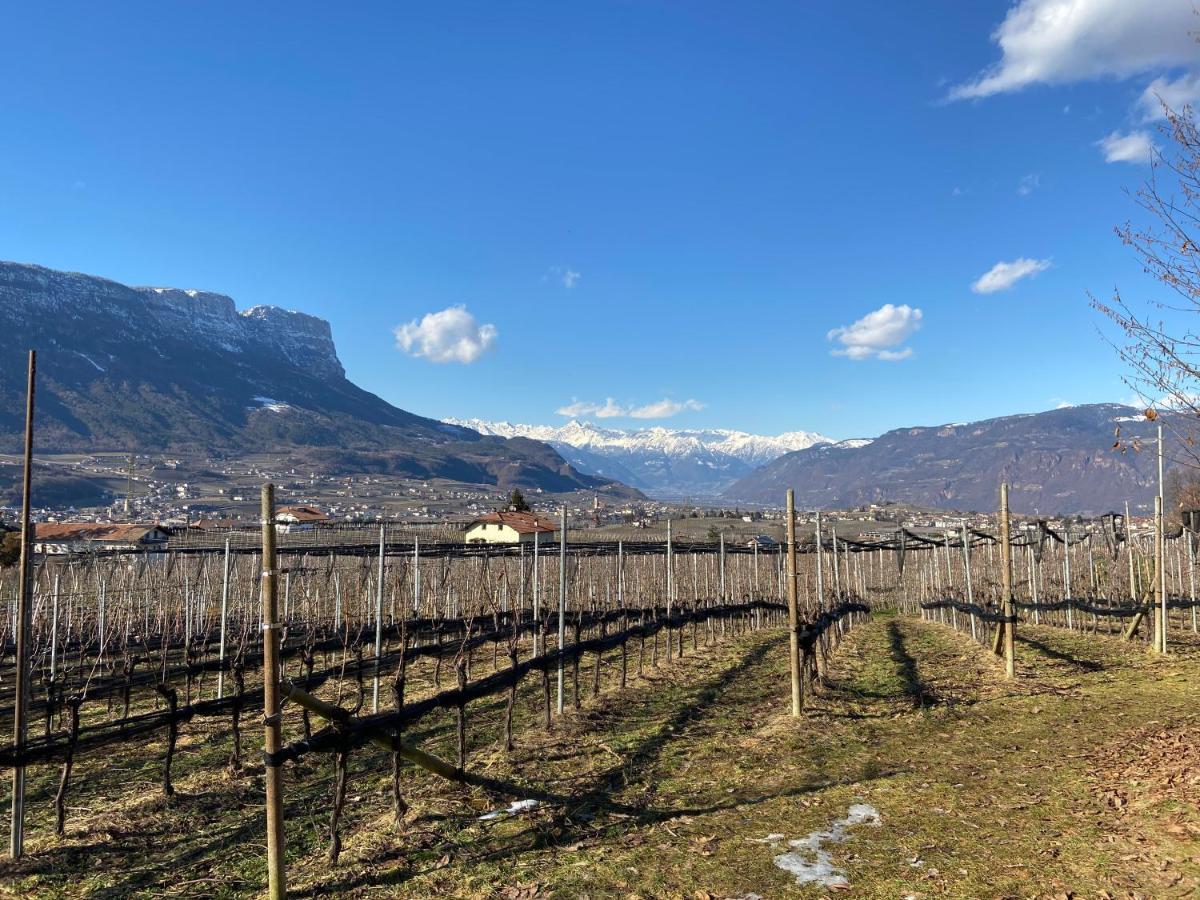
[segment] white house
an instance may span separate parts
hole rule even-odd
[[[308,531],[320,524],[327,522],[329,518],[326,514],[311,506],[289,506],[279,508],[276,512],[277,531],[287,533]]]
[[[556,531],[551,519],[540,517],[530,512],[497,511],[486,514],[475,519],[466,527],[464,537],[465,543],[492,543],[501,544],[532,543],[536,533],[540,542],[547,543],[551,542]]]

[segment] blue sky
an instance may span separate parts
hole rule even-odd
[[[560,423],[571,409],[611,425],[722,426],[767,433],[810,428],[838,438],[1130,396],[1087,293],[1107,297],[1117,285],[1134,301],[1159,295],[1111,229],[1138,212],[1124,191],[1143,181],[1146,140],[1162,143],[1141,102],[1152,81],[1191,100],[1200,63],[1189,1],[1075,0],[1075,17],[1047,20],[1066,0],[893,3],[638,3],[599,3],[273,4],[20,4],[8,11],[0,70],[0,257],[103,275],[123,282],[225,291],[243,306],[273,303],[328,318],[350,378],[397,405],[427,415]]]

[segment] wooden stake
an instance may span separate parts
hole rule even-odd
[[[277,598],[276,545],[274,484],[263,485],[261,505],[262,527],[262,625],[264,656],[264,748],[267,755],[277,754],[281,748],[280,669]],[[278,763],[269,762],[265,768],[267,833],[269,882],[268,895],[271,900],[282,900],[286,897],[285,844],[282,793],[282,773]]]
[[[223,576],[220,613],[219,648],[218,659],[218,684],[217,695],[218,699],[223,698],[224,676],[227,636],[227,622],[230,576],[230,563],[231,543],[228,537],[225,542],[223,565]]]
[[[374,653],[375,658],[374,671],[372,709],[373,713],[379,713],[379,698],[381,675],[381,660],[383,648],[383,627],[382,622],[385,569],[386,523],[381,523],[380,528],[378,565],[375,604],[375,630]]]
[[[1010,620],[1003,623],[1004,633],[1004,644],[1006,677],[1015,678],[1015,608],[1012,590],[1012,556],[1010,534],[1010,523],[1008,483],[1001,483],[1000,500],[1001,498],[1000,521],[1002,560],[1002,593],[1004,613]]]
[[[1164,555],[1165,546],[1163,506],[1163,498],[1161,494],[1155,497],[1154,510],[1154,545],[1156,578],[1155,584],[1159,597],[1159,607],[1155,631],[1156,641],[1156,648],[1160,653],[1167,654],[1167,630],[1168,626],[1167,611],[1166,570]],[[1160,449],[1161,447],[1161,425],[1159,431]]]
[[[788,580],[787,587],[790,639],[790,659],[792,706],[792,717],[801,716],[803,701],[801,683],[797,571],[794,490],[790,488],[787,492],[787,502]]]
[[[566,576],[567,554],[567,510],[564,503],[561,510],[559,567],[558,647],[559,655],[557,663],[557,697],[556,710],[559,715],[563,714],[565,706],[565,677],[563,651],[566,643],[565,624],[567,581]]]
[[[18,761],[24,752],[27,732],[28,703],[30,690],[28,682],[31,603],[30,567],[32,552],[32,527],[30,513],[36,351],[30,349],[28,357],[26,417],[25,423],[23,485],[16,634],[16,665],[14,693],[14,748]],[[15,860],[23,855],[25,766],[19,764],[13,768],[10,843],[10,856]]]

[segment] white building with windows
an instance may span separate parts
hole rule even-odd
[[[465,529],[464,539],[465,543],[487,543],[504,544],[533,543],[536,534],[540,543],[548,543],[553,540],[556,530],[552,520],[529,512],[496,511],[486,514],[475,519]]]

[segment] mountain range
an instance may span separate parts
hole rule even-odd
[[[531,487],[554,491],[588,489],[637,494],[606,478],[581,474],[548,445],[524,437],[502,438],[408,413],[349,382],[337,355],[328,321],[267,305],[239,311],[231,297],[216,293],[161,287],[131,287],[98,277],[0,261],[0,449],[18,450],[23,426],[26,348],[38,349],[36,448],[42,452],[120,450],[226,453],[276,451],[288,454],[293,463],[332,472],[397,474],[418,478],[441,477],[474,484]]]
[[[657,427],[629,430],[601,427],[591,423],[574,420],[560,426],[529,425],[471,419],[446,419],[447,423],[472,429],[483,434],[509,438],[522,437],[547,442],[580,471],[617,480],[659,498],[714,498],[762,465],[791,452],[831,441],[816,432],[794,431],[770,437],[726,429],[675,429]]]
[[[983,511],[996,509],[1000,482],[1010,482],[1010,505],[1015,512],[1099,514],[1120,509],[1129,500],[1136,511],[1147,512],[1157,486],[1156,425],[1139,409],[1117,404],[1092,404],[966,423],[895,429],[861,445],[819,445],[784,454],[733,483],[723,494],[726,501],[781,505],[787,488],[795,488],[798,505],[805,508],[842,508],[894,500],[925,507]],[[1171,442],[1186,437],[1187,422],[1167,420],[1166,459],[1184,455],[1171,452]]]
[[[131,287],[98,277],[0,261],[0,450],[17,451],[23,422],[25,353],[32,346],[40,352],[35,446],[40,452],[151,451],[228,455],[277,451],[294,465],[337,474],[389,473],[424,479],[441,477],[474,484],[539,488],[550,491],[593,490],[628,496],[686,497],[778,506],[790,486],[804,508],[838,508],[890,501],[940,508],[995,509],[998,484],[1007,479],[1014,511],[1092,514],[1121,508],[1127,499],[1144,512],[1157,484],[1153,424],[1137,408],[1101,403],[973,422],[895,429],[874,439],[833,442],[815,432],[795,431],[769,437],[725,429],[648,428],[625,431],[574,420],[558,427],[475,420],[433,421],[398,408],[347,380],[327,321],[267,305],[240,310],[224,294],[164,287]],[[1173,441],[1186,424],[1179,420],[1167,431]]]

